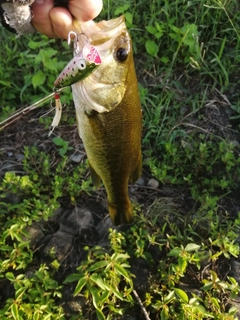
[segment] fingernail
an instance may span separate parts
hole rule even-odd
[[[35,0],[35,3],[38,4],[42,4],[46,1],[44,0]]]

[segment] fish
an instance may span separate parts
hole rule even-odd
[[[92,46],[99,56],[99,65],[82,80],[76,82],[71,85],[76,114],[78,130],[86,151],[92,180],[94,185],[99,188],[102,182],[106,189],[109,214],[113,225],[130,224],[134,221],[133,210],[128,191],[128,185],[137,181],[142,174],[142,157],[141,146],[142,124],[142,111],[134,62],[131,37],[127,29],[124,17],[121,16],[115,19],[96,23],[92,21],[80,24],[76,44],[76,56],[83,55],[86,46]]]

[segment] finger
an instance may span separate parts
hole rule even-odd
[[[33,14],[32,23],[35,28],[37,31],[46,35],[49,37],[56,37],[55,33],[52,27],[52,25],[49,14],[50,10],[54,7],[54,0],[35,0],[35,1],[32,6],[32,10]]]
[[[98,16],[102,9],[103,3],[102,5],[102,0],[70,0],[68,6],[69,9],[71,13],[77,20],[82,21],[88,21],[93,19],[97,16]]]
[[[72,17],[69,11],[66,9],[62,7],[54,7],[56,8],[52,8],[49,14],[49,16],[51,20],[52,28],[54,32],[55,36],[65,39],[67,39],[68,35],[69,32],[73,30],[73,22]]]
[[[71,14],[79,21],[86,21],[91,20],[97,16],[100,12],[102,8],[102,0],[69,0],[69,7],[70,13],[66,8],[60,7],[54,7],[54,0],[36,0],[32,6],[33,16],[32,23],[36,30],[50,37],[54,37],[67,38],[69,32],[75,29],[73,24],[73,20]]]

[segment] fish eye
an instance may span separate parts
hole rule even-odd
[[[116,52],[116,57],[120,62],[124,62],[126,60],[128,56],[128,52],[126,48],[124,48],[120,47]]]
[[[78,61],[77,65],[78,69],[83,70],[86,68],[86,62],[83,60],[79,60],[81,61]]]

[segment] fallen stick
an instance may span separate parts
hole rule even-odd
[[[146,320],[151,320],[147,312],[147,311],[144,306],[136,290],[133,290],[133,293],[139,304],[143,314],[144,314]]]
[[[16,111],[9,117],[1,122],[0,123],[0,131],[1,131],[13,123],[18,120],[23,116],[36,109],[48,100],[52,98],[53,98],[56,93],[56,92],[54,92],[50,94],[42,99],[39,100],[33,104],[29,106]],[[60,93],[69,87],[67,86],[59,89],[58,88],[57,93]]]

